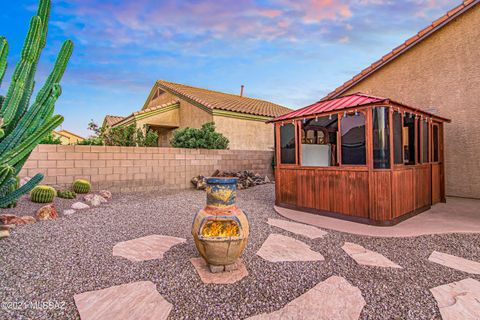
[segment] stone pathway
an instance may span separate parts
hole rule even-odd
[[[203,283],[208,284],[231,284],[239,281],[245,277],[249,275],[245,265],[241,259],[237,262],[238,269],[232,271],[228,271],[216,273],[211,273],[207,264],[203,258],[199,257],[196,258],[191,258],[190,260],[192,264],[195,268],[201,279]]]
[[[147,319],[156,320],[167,319],[167,318],[173,306],[161,296],[156,289],[155,284],[149,281],[140,281],[111,287],[99,290],[81,293],[74,296],[75,303],[82,320],[106,320],[115,319],[130,320]]]
[[[293,261],[323,261],[324,257],[319,253],[311,250],[309,246],[303,242],[289,237],[278,234],[270,234],[256,254],[268,261],[274,262]]]
[[[281,309],[271,313],[258,315],[248,318],[251,320],[296,319],[313,320],[323,320],[340,319],[351,320],[358,319],[362,310],[365,305],[365,301],[359,289],[351,285],[348,281],[341,277],[337,276],[333,276],[318,284],[304,294],[290,302],[286,306]]]
[[[440,286],[430,289],[430,290],[437,302],[443,320],[456,320],[460,319],[465,320],[476,320],[480,319],[480,282],[470,278],[468,278],[463,280]]]
[[[311,239],[321,238],[327,234],[327,232],[315,227],[309,225],[278,219],[273,219],[269,218],[267,222],[269,225],[277,227],[293,233],[307,237]]]
[[[186,239],[168,236],[158,235],[152,235],[118,243],[113,248],[113,256],[120,256],[135,262],[156,259],[162,259],[165,252],[169,250],[173,246],[185,242]]]
[[[442,265],[451,268],[461,271],[474,274],[480,274],[480,263],[452,255],[435,251],[429,256],[428,260]]]
[[[359,264],[364,265],[382,267],[399,268],[403,268],[390,260],[384,256],[376,252],[366,249],[362,246],[354,243],[346,242],[342,247],[345,252]]]

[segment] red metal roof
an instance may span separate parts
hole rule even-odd
[[[291,112],[279,117],[275,118],[273,121],[285,120],[300,117],[306,116],[345,109],[369,104],[384,101],[389,99],[381,97],[376,97],[361,93],[357,93],[345,96],[329,100],[321,101],[315,103],[311,105]]]

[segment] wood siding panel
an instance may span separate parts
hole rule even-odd
[[[442,198],[441,183],[441,165],[437,163],[433,163],[435,164],[432,164],[432,204],[435,204],[441,202]]]
[[[393,218],[396,218],[415,210],[415,203],[414,194],[411,190],[415,190],[414,168],[410,169],[402,169],[393,171],[392,194],[392,208]]]
[[[371,171],[370,174],[370,184],[369,188],[370,192],[370,219],[382,221],[385,220],[392,220],[391,207],[391,195],[392,191],[391,176],[391,171]]]
[[[426,165],[422,166],[417,166],[415,169],[415,190],[414,188],[415,196],[415,209],[423,208],[423,207],[431,205],[431,172],[430,165]]]

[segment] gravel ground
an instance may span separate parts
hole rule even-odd
[[[170,319],[240,319],[260,313],[277,310],[320,282],[333,275],[341,276],[360,289],[367,303],[361,314],[361,319],[439,319],[440,315],[434,299],[428,289],[436,286],[470,277],[480,280],[480,276],[460,272],[426,261],[433,249],[480,262],[480,235],[457,234],[425,236],[410,238],[375,238],[353,235],[327,230],[328,235],[321,239],[311,240],[265,224],[268,218],[280,218],[273,210],[274,185],[266,185],[239,191],[238,204],[248,215],[251,227],[250,240],[243,257],[250,275],[234,285],[203,285],[188,258],[198,256],[190,232],[193,215],[205,204],[205,193],[193,190],[170,194],[143,193],[115,195],[112,201],[100,207],[62,217],[56,221],[17,227],[11,237],[0,242],[0,302],[51,301],[65,305],[63,310],[26,308],[22,310],[0,310],[0,319],[78,319],[73,299],[74,294],[145,279],[156,283],[158,291],[174,306]],[[123,258],[112,256],[112,247],[118,242],[151,234],[159,234],[187,238],[187,243],[175,246],[166,253],[163,260],[133,263]],[[279,233],[304,241],[326,258],[324,262],[304,262],[270,263],[255,254],[270,233]],[[379,252],[405,268],[399,270],[358,265],[340,249],[346,240]],[[16,210],[29,215],[33,210],[29,201],[22,201]]]

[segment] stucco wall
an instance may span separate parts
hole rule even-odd
[[[452,123],[445,125],[446,181],[446,195],[455,196],[480,198],[480,144],[479,140],[480,130],[480,19],[480,5],[478,5],[432,35],[349,90],[346,94],[360,91],[366,93],[388,97],[415,106],[426,109],[435,109],[439,115],[452,119]]]
[[[226,136],[230,140],[229,148],[233,150],[273,150],[274,144],[274,132],[272,124],[265,124],[264,122],[251,120],[233,118],[221,116],[213,116],[217,131]]]
[[[31,177],[38,173],[43,173],[45,177],[42,183],[64,187],[70,187],[73,180],[82,178],[91,181],[94,189],[107,189],[124,192],[154,190],[178,190],[192,187],[190,180],[193,176],[201,175],[209,176],[216,170],[251,170],[262,175],[267,175],[273,180],[271,162],[274,152],[262,151],[244,151],[165,148],[122,147],[96,146],[81,146],[39,145],[33,152],[20,173],[21,177]]]

